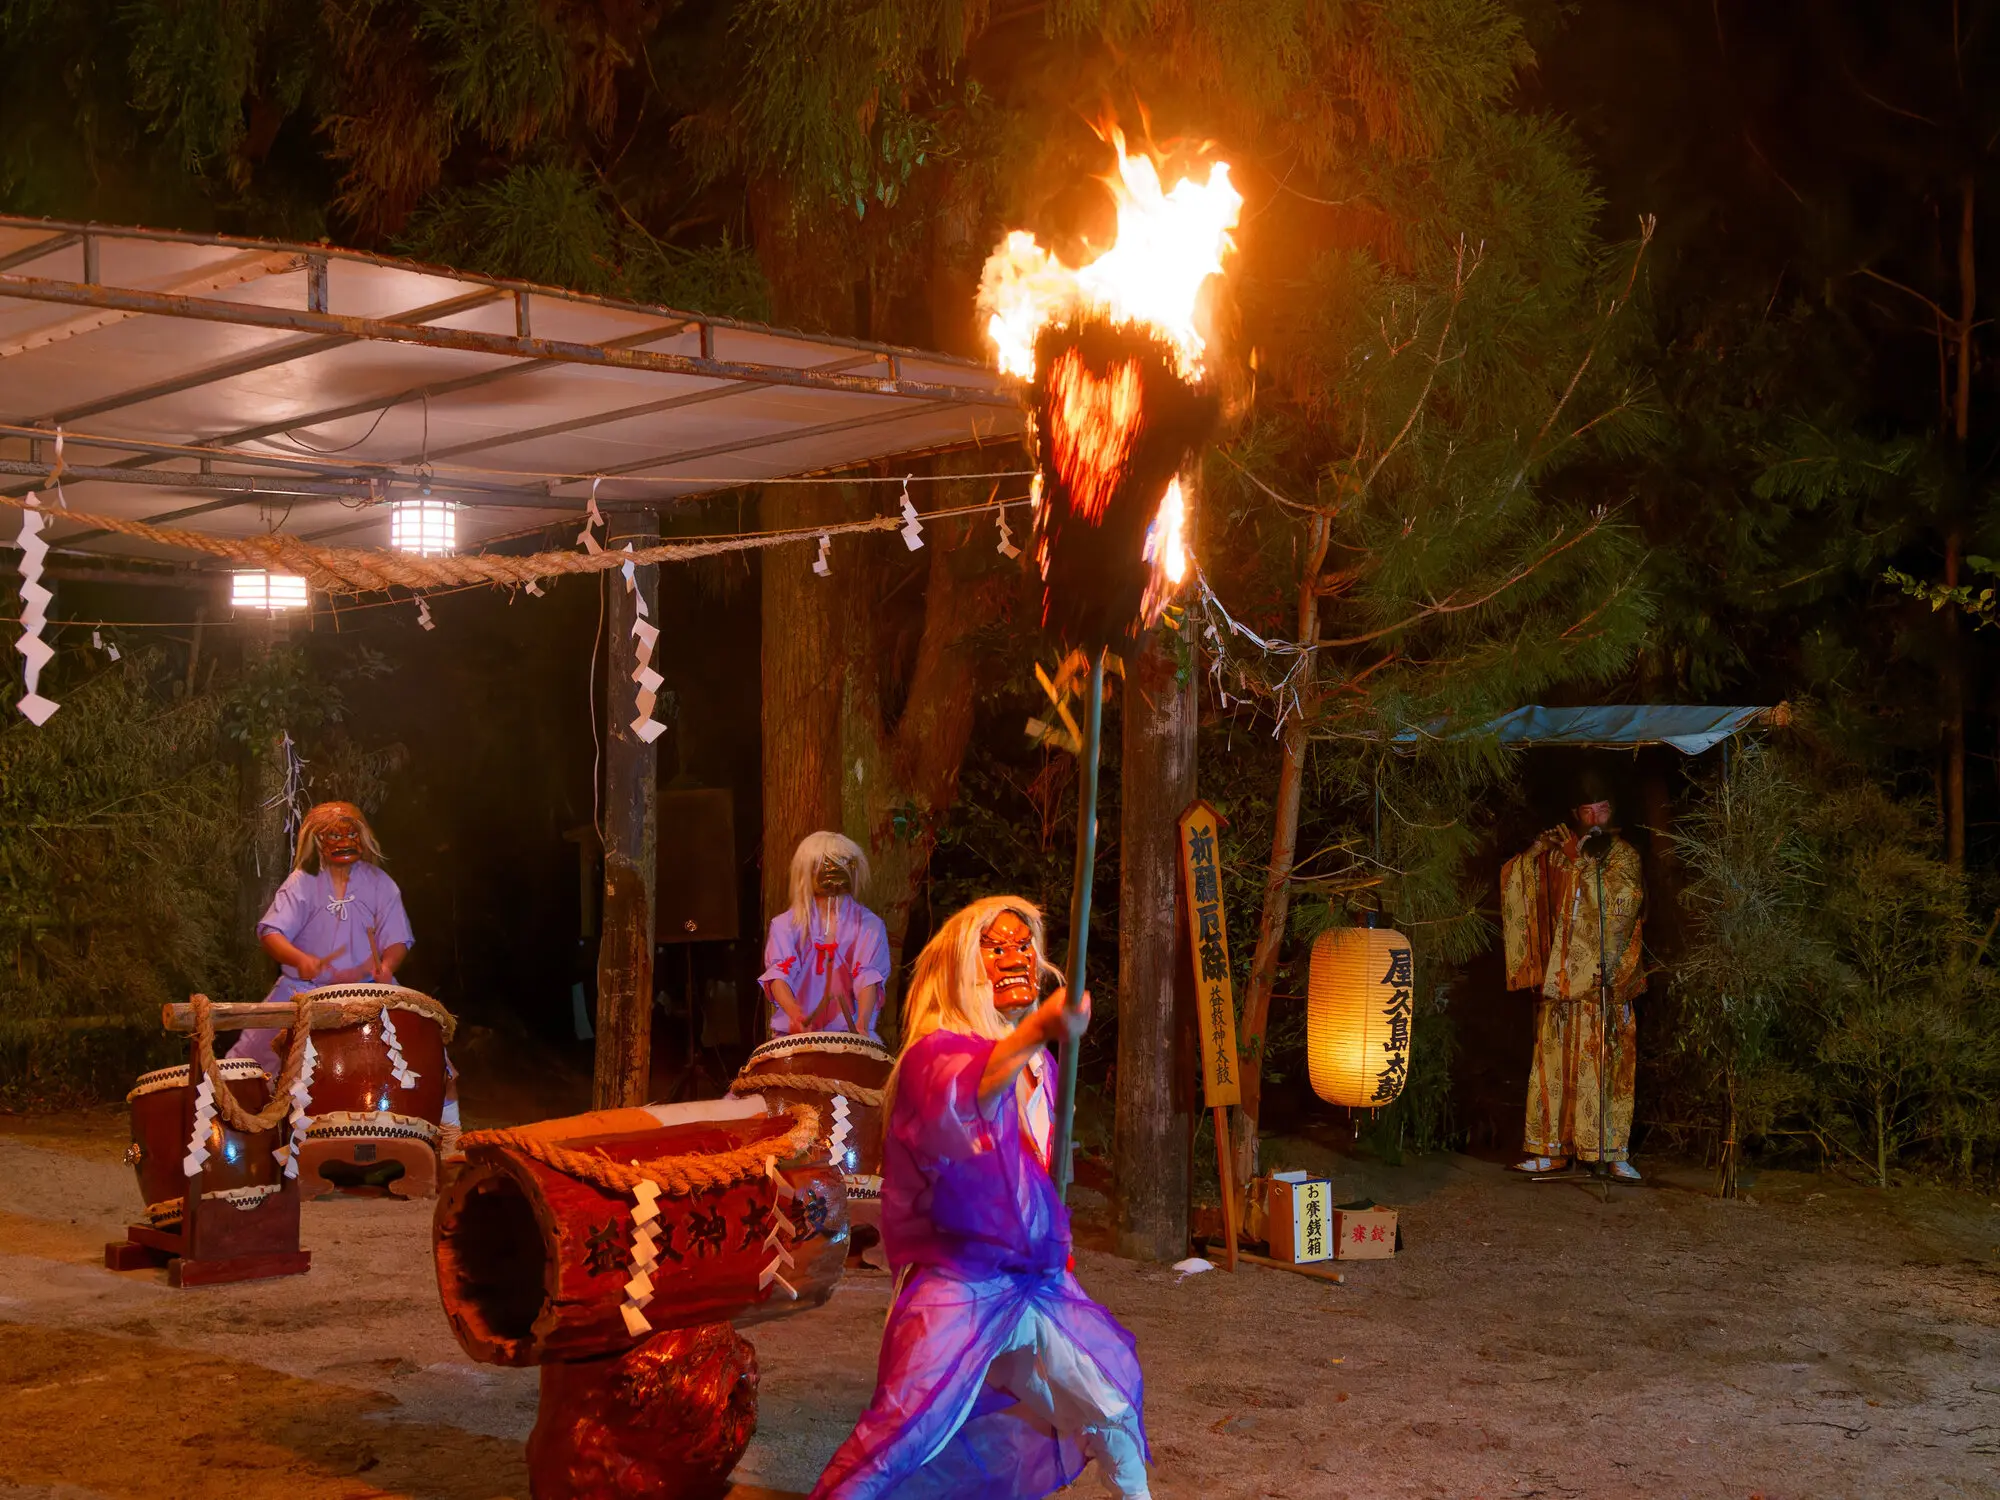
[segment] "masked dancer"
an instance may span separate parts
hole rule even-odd
[[[841,1029],[878,1038],[880,1007],[891,964],[886,928],[881,918],[860,903],[870,869],[861,848],[841,834],[823,831],[810,834],[798,845],[790,864],[790,905],[770,922],[761,982],[770,1002],[769,1028],[772,1036]]]
[[[383,852],[363,813],[351,803],[330,800],[311,807],[298,831],[294,869],[280,887],[257,926],[261,947],[280,967],[280,975],[265,998],[267,1002],[290,1002],[300,991],[334,984],[391,983],[413,944],[413,934],[397,884],[382,868]],[[275,1078],[281,1070],[277,1049],[279,1030],[244,1030],[228,1055],[255,1059]],[[459,1132],[459,1104],[453,1075],[443,1110],[444,1150]]]
[[[979,901],[949,919],[916,961],[905,1017],[906,1044],[888,1088],[882,1219],[885,1248],[897,1281],[871,1404],[812,1490],[814,1500],[951,1497],[961,1500],[1037,1500],[1073,1482],[1092,1458],[1111,1493],[1136,1500],[1149,1496],[1139,1367],[1132,1336],[1086,1294],[1072,1271],[1070,1222],[1047,1169],[1046,1135],[1035,1137],[1036,1060],[1051,1041],[1074,1042],[1088,1024],[1088,998],[1072,1013],[1060,991],[1037,1005],[1043,976],[1056,977],[1044,957],[1040,913],[1027,901],[1000,896]]]

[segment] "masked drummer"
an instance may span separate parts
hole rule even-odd
[[[347,983],[391,983],[413,944],[413,934],[397,884],[382,868],[383,852],[363,813],[351,803],[330,800],[311,807],[300,824],[293,871],[280,887],[257,926],[262,949],[281,966],[279,977],[265,998],[267,1002],[289,1002],[302,990]],[[277,1052],[278,1030],[244,1030],[228,1055],[255,1059],[276,1078],[281,1069]],[[449,1082],[442,1122],[452,1136],[460,1124],[455,1077]]]
[[[859,846],[839,833],[820,831],[803,839],[792,857],[789,879],[790,906],[771,921],[765,951],[766,968],[760,979],[770,1003],[769,1027],[773,1037],[842,1029],[877,1038],[881,1004],[890,964],[886,927],[881,918],[860,902],[868,877],[868,861]]]

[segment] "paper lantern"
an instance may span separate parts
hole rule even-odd
[[[1309,1078],[1316,1095],[1329,1102],[1355,1108],[1382,1107],[1398,1097],[1406,1081],[1413,1011],[1412,949],[1406,937],[1383,924],[1380,913],[1366,912],[1357,915],[1359,925],[1327,930],[1316,939],[1311,952],[1307,1004]]]

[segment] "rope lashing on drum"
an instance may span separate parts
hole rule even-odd
[[[291,1114],[294,1104],[292,1093],[304,1067],[310,1042],[312,997],[310,991],[301,991],[294,1001],[294,1014],[288,1033],[289,1043],[279,1079],[273,1084],[270,1099],[262,1111],[251,1113],[225,1084],[214,1049],[215,1033],[208,996],[198,993],[189,996],[195,1027],[195,1055],[203,1076],[211,1086],[216,1109],[232,1128],[247,1135],[271,1130]]]
[[[786,1090],[843,1096],[860,1105],[879,1108],[883,1103],[886,1090],[866,1087],[849,1081],[799,1073],[757,1073],[739,1075],[728,1088],[731,1094],[749,1094],[772,1090]]]
[[[767,1175],[771,1162],[803,1156],[813,1147],[820,1129],[820,1113],[813,1105],[793,1104],[786,1110],[795,1123],[784,1135],[756,1141],[717,1154],[689,1153],[634,1162],[618,1162],[593,1152],[574,1150],[536,1136],[531,1130],[507,1127],[467,1132],[460,1138],[462,1148],[497,1147],[515,1151],[553,1170],[621,1196],[632,1193],[641,1181],[656,1182],[665,1196],[686,1197]]]

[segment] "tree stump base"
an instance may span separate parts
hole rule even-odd
[[[538,1414],[527,1448],[532,1500],[626,1500],[639,1494],[664,1500],[711,1500],[729,1493],[728,1477],[755,1433],[758,1376],[754,1348],[726,1322],[665,1331],[624,1353],[598,1359],[550,1362],[542,1366]]]

